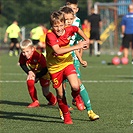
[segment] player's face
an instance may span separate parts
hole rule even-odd
[[[77,13],[79,9],[76,4],[71,4],[70,7],[70,9],[71,7],[75,15]]]
[[[52,27],[54,32],[55,32],[56,35],[61,36],[65,33],[64,27],[65,29],[65,23],[60,21],[57,23],[52,25],[54,26]]]
[[[23,57],[24,56],[27,58],[25,59],[29,59],[32,55],[34,51],[34,48],[32,47],[28,47],[23,49],[22,50]]]
[[[64,14],[65,20],[65,25],[68,26],[72,25],[74,18],[75,17],[71,14]]]

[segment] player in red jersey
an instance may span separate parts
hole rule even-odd
[[[79,110],[84,110],[84,104],[81,98],[79,93],[80,91],[79,86],[78,79],[75,68],[73,64],[73,60],[70,51],[79,49],[81,48],[86,49],[88,48],[89,40],[85,35],[81,29],[76,26],[71,26],[65,27],[65,19],[63,13],[59,11],[55,12],[53,12],[50,17],[50,22],[52,29],[52,30],[47,33],[46,38],[46,54],[48,71],[49,71],[53,83],[53,87],[56,89],[57,99],[57,100],[59,107],[63,113],[64,121],[65,124],[73,124],[70,114],[69,110],[68,109],[67,102],[66,98],[64,94],[64,90],[62,84],[62,83],[65,78],[67,78],[71,86],[72,90],[72,95],[73,97],[76,101],[76,105]],[[70,39],[74,34],[76,32],[82,36],[86,41],[79,42],[79,44],[74,46],[71,46],[69,45]]]
[[[50,77],[48,73],[48,70],[46,64],[46,60],[43,54],[39,53],[35,48],[33,45],[31,40],[29,39],[27,39],[23,41],[20,43],[21,52],[22,51],[20,55],[19,62],[21,67],[27,74],[27,85],[30,96],[33,102],[27,107],[31,108],[33,107],[37,107],[39,106],[39,102],[37,96],[37,92],[35,87],[35,83],[37,83],[39,81],[42,88],[43,96],[44,94],[45,98],[50,102],[47,104],[51,105],[55,105],[57,101],[56,97],[49,91],[50,81]]]

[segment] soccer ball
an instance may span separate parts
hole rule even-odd
[[[121,64],[120,63],[120,61],[119,57],[116,56],[112,58],[112,64],[117,65]]]
[[[121,58],[121,63],[125,65],[129,64],[128,63],[128,58],[124,57]]]

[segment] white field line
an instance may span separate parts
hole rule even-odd
[[[87,83],[129,83],[133,82],[133,80],[125,80],[127,81],[123,80],[82,80],[82,82]]]
[[[132,83],[133,81],[133,80],[82,80],[82,82],[87,83]],[[0,83],[23,83],[27,81],[12,80],[0,80]]]

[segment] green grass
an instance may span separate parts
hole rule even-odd
[[[82,76],[82,80],[88,92],[90,97],[93,110],[100,116],[99,120],[92,122],[89,119],[87,115],[87,111],[85,110],[81,112],[79,111],[73,105],[74,109],[71,114],[74,124],[72,125],[65,125],[59,117],[58,106],[51,107],[46,105],[47,103],[46,99],[43,97],[40,86],[37,83],[38,97],[41,105],[39,108],[29,109],[25,107],[31,102],[27,89],[25,82],[26,76],[17,64],[18,57],[10,57],[6,54],[1,54],[0,57],[0,121],[1,125],[0,130],[1,133],[52,133],[50,132],[59,133],[120,133],[132,133],[133,129],[133,125],[130,124],[133,119],[133,66],[129,61],[129,65],[122,65],[116,66],[112,65],[102,64],[102,60],[106,61],[107,63],[110,62],[113,56],[109,55],[102,55],[99,57],[94,56],[90,57],[85,53],[83,58],[88,61],[88,68],[81,68]],[[67,96],[68,102],[71,106],[71,101],[70,88],[68,84],[67,89]],[[51,87],[51,91],[55,94],[55,90]]]

